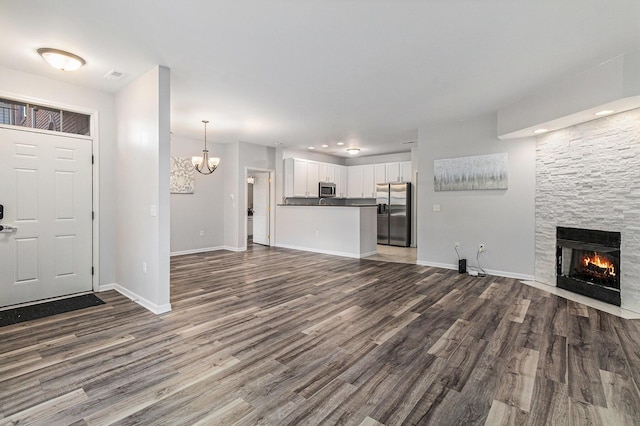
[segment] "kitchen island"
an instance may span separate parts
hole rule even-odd
[[[368,257],[377,253],[377,207],[373,205],[346,206],[342,205],[278,205],[276,212],[276,246],[280,247],[356,258]]]

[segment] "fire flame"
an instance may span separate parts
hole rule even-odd
[[[614,265],[605,257],[601,257],[596,251],[592,256],[584,255],[583,260],[584,266],[587,267],[590,263],[600,268],[606,269],[608,271],[608,275],[615,276],[615,272]]]

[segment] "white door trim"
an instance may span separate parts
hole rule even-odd
[[[8,99],[26,103],[33,103],[38,105],[70,111],[90,115],[90,130],[91,136],[77,135],[38,129],[33,129],[19,126],[5,125],[0,125],[0,127],[24,131],[42,133],[63,135],[71,137],[76,137],[80,139],[87,139],[92,141],[92,153],[94,160],[92,171],[92,209],[94,213],[94,219],[92,222],[92,262],[94,269],[94,273],[92,277],[92,287],[94,292],[98,292],[100,285],[100,258],[99,254],[100,240],[100,197],[99,191],[100,147],[99,132],[99,111],[94,109],[67,104],[39,98],[31,97],[9,92],[0,91],[0,98]]]
[[[275,170],[263,168],[245,166],[245,170],[243,184],[245,188],[244,207],[244,226],[242,232],[244,236],[243,240],[244,242],[241,251],[247,250],[247,241],[248,237],[247,230],[247,223],[248,217],[247,212],[248,200],[247,179],[252,172],[268,172],[270,181],[269,186],[269,220],[269,246],[275,246]]]

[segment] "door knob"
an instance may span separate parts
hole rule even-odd
[[[16,232],[18,228],[14,226],[10,225],[0,225],[0,233],[11,233]]]

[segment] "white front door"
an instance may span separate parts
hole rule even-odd
[[[253,219],[253,242],[258,244],[269,245],[269,198],[270,193],[269,174],[268,172],[260,172],[258,173],[254,173],[253,196],[253,204],[254,208]]]
[[[0,230],[0,306],[6,306],[92,290],[92,140],[52,134],[0,128],[0,203],[4,208],[4,217],[0,223],[6,229]],[[8,230],[10,225],[16,230]]]

